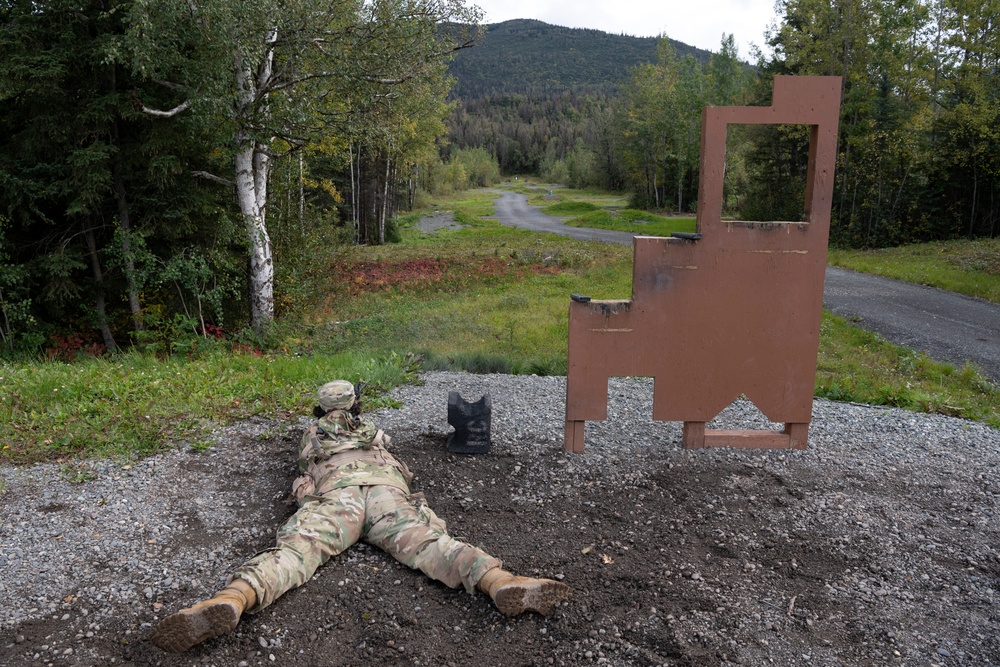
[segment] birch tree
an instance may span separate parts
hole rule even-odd
[[[341,119],[323,113],[332,107],[350,108],[350,98],[359,96],[366,86],[393,86],[429,75],[440,61],[469,43],[480,12],[458,0],[294,0],[288,3],[271,0],[139,0],[132,6],[126,48],[137,72],[150,82],[135,93],[135,105],[144,112],[165,119],[184,114],[198,114],[221,129],[216,153],[228,162],[228,172],[194,169],[191,174],[233,188],[250,249],[249,269],[251,325],[260,334],[274,318],[274,261],[267,223],[269,177],[273,161],[308,144]],[[158,107],[147,104],[144,97],[153,88],[172,93],[172,103]],[[441,30],[441,23],[468,25],[470,30]],[[339,105],[323,105],[330,98],[347,102]]]

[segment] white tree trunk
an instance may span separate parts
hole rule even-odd
[[[274,303],[273,299],[274,271],[271,244],[266,224],[267,191],[270,163],[266,147],[255,140],[247,129],[237,131],[237,152],[235,158],[235,187],[238,201],[250,242],[250,290],[251,326],[258,335],[274,320]],[[245,119],[250,116],[249,111],[254,104],[260,104],[257,113],[266,117],[268,104],[257,99],[257,93],[268,81],[271,76],[273,64],[273,50],[268,48],[260,63],[254,67],[237,53],[235,65],[237,89],[237,116]],[[267,37],[269,47],[273,46],[277,36],[274,30]]]
[[[265,211],[267,192],[268,158],[255,150],[256,146],[251,140],[243,139],[235,158],[237,198],[250,243],[250,290],[251,324],[255,332],[262,333],[265,326],[273,320],[273,265],[271,245],[266,225]]]
[[[300,151],[298,156],[299,160],[299,225],[300,233],[303,233],[305,228],[304,217],[305,200],[304,191],[304,158],[302,152]]]
[[[354,229],[354,242],[356,245],[360,243],[360,228],[358,218],[358,196],[356,184],[355,161],[353,147],[353,143],[349,142],[348,146],[349,150],[350,164],[351,199],[352,213],[352,222]]]
[[[385,229],[388,204],[388,198],[390,171],[390,159],[386,156],[386,168],[381,211],[379,221],[379,245],[385,244]]]

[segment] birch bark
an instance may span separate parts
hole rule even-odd
[[[250,245],[250,294],[251,326],[258,335],[274,320],[273,292],[274,288],[274,270],[271,243],[266,224],[267,191],[270,162],[267,146],[255,139],[248,127],[244,126],[236,134],[237,151],[235,157],[235,187],[239,208],[244,221]],[[272,29],[267,38],[267,48],[255,73],[248,60],[237,54],[235,63],[237,91],[237,118],[249,118],[252,105],[259,105],[257,112],[267,115],[266,94],[263,101],[258,99],[258,93],[271,77],[274,56],[273,47],[277,37],[277,31]]]
[[[251,139],[243,137],[235,159],[236,177],[235,182],[238,202],[250,243],[250,299],[252,327],[259,335],[273,319],[273,266],[272,249],[266,223],[267,173],[270,165],[267,157],[258,151],[259,146]]]

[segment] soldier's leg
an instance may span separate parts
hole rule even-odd
[[[284,593],[303,584],[310,579],[318,568],[333,556],[342,552],[361,538],[365,513],[363,486],[338,489],[323,497],[311,496],[277,533],[276,545],[256,555],[233,573],[231,580],[239,579],[248,582],[257,594],[257,604],[247,611],[256,612],[268,606]]]
[[[421,493],[409,496],[392,487],[370,487],[367,499],[367,515],[365,523],[365,540],[383,549],[402,562],[453,588],[463,585],[471,593],[476,588],[489,595],[501,612],[511,616],[531,610],[548,616],[562,601],[571,598],[571,588],[553,580],[517,577],[501,568],[501,562],[480,549],[452,538],[447,534],[446,525],[427,505]]]
[[[307,581],[322,563],[344,550],[359,539],[363,525],[364,507],[361,488],[353,487],[334,492],[328,499],[318,497],[305,503],[278,532],[276,546],[259,554],[242,566],[232,575],[226,588],[212,598],[168,616],[155,627],[153,634],[153,643],[166,651],[181,652],[209,639],[229,633],[235,628],[243,611],[254,612],[266,607],[286,591]]]
[[[420,570],[432,578],[454,588],[462,586],[470,593],[475,590],[475,585],[487,571],[500,566],[501,562],[480,549],[454,539],[447,534],[445,522],[437,517],[420,494],[408,495],[396,488],[387,486],[367,486],[366,518],[364,528],[364,540],[382,549],[407,566]]]

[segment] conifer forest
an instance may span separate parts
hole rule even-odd
[[[495,183],[504,175],[533,174],[549,182],[627,192],[633,206],[669,213],[694,212],[697,198],[700,121],[704,105],[769,105],[773,75],[837,75],[844,78],[831,242],[857,248],[1000,234],[1000,2],[993,0],[782,0],[768,35],[739,36],[760,46],[741,54],[728,34],[713,53],[685,46],[683,25],[661,38],[638,38],[521,20],[486,26],[477,8],[460,0],[186,1],[174,0],[0,0],[0,346],[2,355],[35,351],[55,332],[94,331],[94,345],[110,350],[139,341],[151,329],[175,326],[210,332],[243,328],[260,336],[293,302],[293,286],[319,249],[398,241],[397,215],[429,204],[437,195]],[[790,125],[731,129],[727,149],[725,213],[750,220],[795,220],[801,218],[808,139],[804,129]]]

